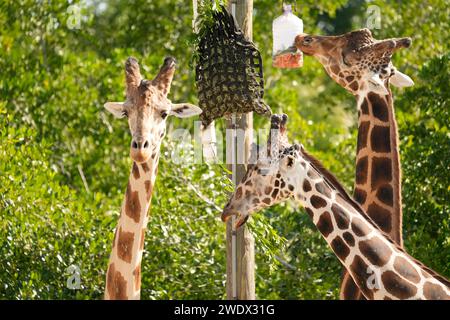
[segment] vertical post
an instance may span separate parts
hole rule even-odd
[[[234,217],[227,222],[226,230],[227,266],[227,299],[244,300],[255,300],[255,271],[254,240],[252,235],[245,225],[237,230],[234,227],[236,221]],[[227,157],[228,168],[232,173],[232,179],[234,184],[239,183],[245,174],[247,161],[250,155],[250,150],[252,141],[253,123],[253,114],[249,113],[238,118],[234,113],[231,120],[227,120]],[[228,10],[233,14],[238,25],[249,40],[252,40],[252,24],[253,0],[229,0]],[[237,135],[242,135],[238,139]]]

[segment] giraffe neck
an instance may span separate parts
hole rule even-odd
[[[153,187],[156,179],[158,163],[159,158],[156,154],[156,157],[151,159],[146,163],[138,164],[134,162],[130,175],[124,200],[122,206],[119,221],[116,229],[109,261],[106,282],[105,299],[136,300],[140,299],[141,265],[146,227],[148,222],[148,212],[150,205]]]
[[[403,246],[402,231],[402,209],[401,186],[401,170],[399,157],[397,124],[395,118],[392,95],[388,87],[389,94],[384,97],[372,92],[368,92],[358,96],[358,131],[355,185],[354,198],[362,207],[377,225],[393,239],[398,245]]]
[[[358,204],[347,195],[340,185],[336,187],[337,181],[324,169],[310,163],[305,163],[307,173],[299,182],[303,191],[296,195],[319,230],[338,258],[348,271],[358,287],[367,299],[450,299],[450,282],[435,273],[405,253],[402,248],[392,241],[387,234],[380,230],[376,224],[365,213]]]
[[[374,222],[398,244],[403,247],[402,229],[401,171],[398,148],[398,134],[393,105],[392,94],[387,84],[388,95],[380,96],[372,92],[362,91],[357,95],[358,113],[358,131],[356,165],[354,198],[370,216]],[[351,300],[364,298],[357,288],[348,273],[344,271],[341,286],[341,299]]]

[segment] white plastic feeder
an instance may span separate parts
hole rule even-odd
[[[273,32],[273,66],[280,68],[297,68],[303,65],[302,53],[299,51],[293,53],[292,48],[296,36],[303,33],[303,21],[298,17],[292,13],[292,6],[290,5],[283,4],[283,14],[275,19],[272,26]]]

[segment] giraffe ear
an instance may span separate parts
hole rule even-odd
[[[124,103],[122,102],[108,102],[104,104],[104,107],[117,118],[122,118],[125,116],[124,109]]]
[[[395,70],[394,75],[393,74],[390,78],[390,83],[396,87],[402,88],[403,87],[409,87],[414,85],[414,82],[410,77],[403,73],[397,70]]]
[[[180,118],[186,118],[194,116],[202,113],[202,109],[199,108],[199,107],[192,104],[186,103],[182,103],[178,104],[172,104],[172,108],[169,115],[173,115]]]
[[[369,86],[369,90],[382,95],[387,95],[388,93],[388,91],[385,86],[383,82],[379,76],[379,74],[375,73],[374,75],[370,77],[368,82]]]

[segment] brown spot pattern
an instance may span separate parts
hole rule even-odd
[[[366,121],[359,123],[357,142],[357,152],[358,152],[362,149],[364,149],[367,145],[368,137],[370,126],[370,122]]]
[[[308,180],[305,179],[303,183],[303,190],[306,192],[308,192],[312,190],[311,185]]]
[[[310,177],[312,179],[318,179],[319,177],[315,171],[316,170],[310,169],[307,173],[308,177]]]
[[[372,171],[371,180],[372,190],[376,189],[379,185],[384,184],[391,181],[392,179],[392,164],[390,159],[388,158],[373,157],[372,160]]]
[[[400,299],[405,299],[410,298],[416,294],[417,288],[413,285],[409,283],[401,278],[395,273],[391,271],[385,271],[381,276],[382,281],[385,289],[392,295]]]
[[[418,272],[415,269],[405,258],[401,257],[396,257],[395,261],[394,262],[394,269],[402,276],[408,280],[415,283],[419,283],[420,281],[420,276]]]
[[[305,209],[307,213],[311,218],[312,219],[314,215],[313,211],[311,209],[307,208],[305,208]]]
[[[365,296],[369,299],[373,299],[373,293],[367,286],[367,278],[373,274],[368,273],[368,266],[361,257],[357,256],[356,255],[350,267],[350,270],[355,281],[357,285],[363,292]]]
[[[242,194],[242,187],[238,187],[235,194],[235,199],[238,200],[241,198]]]
[[[372,92],[371,91],[368,95],[369,101],[371,102],[372,108],[372,112],[373,116],[374,116],[380,120],[385,122],[389,120],[388,107],[386,102],[383,98],[376,94]]]
[[[337,75],[339,73],[340,69],[338,65],[336,64],[334,64],[330,66],[330,71],[333,73]]]
[[[320,232],[326,237],[333,231],[333,228],[330,214],[328,212],[324,212],[320,217],[317,223],[317,227]]]
[[[141,286],[141,265],[138,265],[133,272],[134,280],[134,282],[135,290],[139,290]]]
[[[338,235],[330,244],[332,248],[335,253],[343,262],[350,252],[350,250],[349,248],[342,239]]]
[[[367,98],[364,98],[364,99],[361,105],[361,110],[363,114],[368,115],[369,113],[368,107],[368,103]]]
[[[331,208],[332,213],[333,211],[334,218],[336,222],[339,229],[344,230],[348,228],[350,223],[350,219],[347,213],[339,206],[335,204],[333,204]]]
[[[390,127],[374,126],[371,132],[371,146],[373,151],[382,153],[386,153],[391,151],[390,136]]]
[[[140,250],[143,250],[144,248],[145,238],[145,234],[146,230],[144,227],[141,232],[140,243]]]
[[[374,203],[371,203],[367,209],[367,213],[373,221],[377,224],[380,229],[388,233],[392,230],[392,217],[389,211],[385,209]]]
[[[313,195],[310,200],[313,207],[316,208],[316,209],[325,207],[327,204],[326,200],[318,196],[314,195]]]
[[[270,196],[274,199],[276,199],[277,195],[278,195],[279,189],[274,189],[272,195]]]
[[[140,178],[139,168],[138,167],[136,163],[137,162],[133,162],[132,171],[132,173],[134,177],[135,180],[136,178],[136,180]]]
[[[115,300],[123,300],[127,299],[126,292],[127,281],[124,278],[120,272],[115,270],[115,266],[113,262],[109,267],[108,269],[107,278],[107,288],[109,296],[110,299]]]
[[[362,241],[359,244],[359,248],[362,254],[373,264],[377,266],[383,266],[388,262],[390,257],[392,253],[391,249],[378,237],[374,237],[368,240]]]
[[[146,180],[144,184],[145,184],[146,196],[147,201],[150,201],[152,194],[152,185],[150,180]]]
[[[441,286],[438,285],[430,282],[426,282],[424,285],[423,290],[424,295],[426,299],[431,300],[450,300],[450,296],[448,296]]]
[[[117,247],[117,254],[119,258],[128,263],[131,263],[132,256],[132,252],[134,240],[134,234],[131,232],[122,231],[122,227],[120,227],[119,231]]]
[[[356,166],[356,179],[355,179],[357,184],[365,184],[367,180],[368,170],[368,157],[366,156],[359,159]]]
[[[358,300],[359,298],[359,289],[356,285],[352,278],[350,277],[348,273],[347,273],[345,278],[344,279],[344,283],[342,287],[343,295],[345,298],[345,300]]]
[[[352,220],[351,227],[356,236],[358,236],[360,237],[365,235],[369,233],[370,231],[370,230],[364,221],[358,218],[355,218],[355,216]]]
[[[357,188],[355,188],[354,194],[353,196],[356,201],[360,204],[364,204],[367,196],[367,194],[364,190]]]
[[[150,171],[150,169],[147,163],[142,163],[141,166],[144,172],[146,173]]]
[[[349,87],[354,91],[358,90],[359,86],[357,81],[353,81],[353,82],[349,84]]]
[[[329,187],[322,182],[319,182],[315,184],[315,187],[317,191],[328,198],[332,197],[331,196],[331,192]]]
[[[377,191],[376,195],[378,199],[379,200],[385,204],[391,206],[393,206],[393,190],[391,185],[387,184],[380,186]]]
[[[131,191],[131,186],[129,182],[128,184],[126,194],[125,212],[127,216],[128,216],[132,219],[137,223],[139,222],[140,218],[140,212],[141,208],[139,200],[139,196],[137,191]]]
[[[353,247],[355,244],[355,240],[353,236],[350,232],[344,232],[343,237],[347,244]]]

